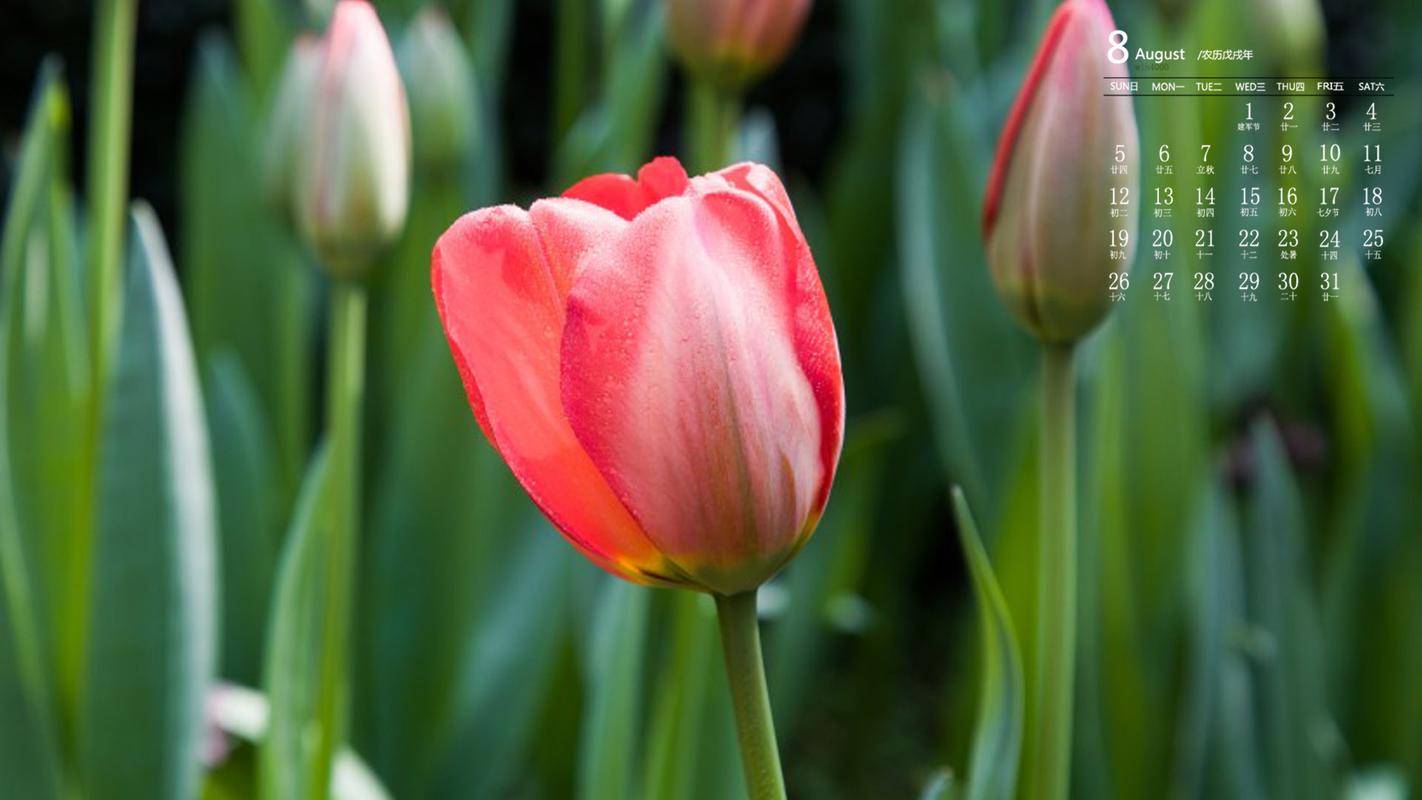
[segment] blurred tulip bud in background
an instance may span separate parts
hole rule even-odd
[[[262,188],[264,197],[274,212],[289,220],[294,210],[294,179],[303,156],[310,111],[314,101],[321,60],[321,42],[313,36],[301,36],[294,41],[285,61],[268,123],[263,156]]]
[[[374,256],[402,230],[409,200],[410,124],[404,89],[388,39],[372,6],[363,0],[339,0],[322,43],[318,80],[305,134],[303,155],[298,164],[296,202],[301,228],[326,269],[345,277],[359,277]]]
[[[810,9],[811,0],[667,0],[667,25],[672,46],[687,69],[702,79],[724,86],[741,86],[772,68],[783,59],[798,36]]]
[[[1277,75],[1313,75],[1322,66],[1326,34],[1323,13],[1318,0],[1251,0],[1246,9],[1262,55]]]
[[[824,509],[843,441],[844,399],[838,344],[816,266],[781,182],[766,166],[746,163],[690,180],[676,159],[662,157],[643,167],[638,176],[601,175],[585,179],[558,198],[539,200],[527,211],[511,206],[490,207],[461,217],[438,241],[433,254],[433,284],[439,314],[478,423],[539,507],[583,554],[608,571],[635,582],[684,587],[726,595],[752,590],[775,574],[808,540]]]
[[[475,94],[472,63],[457,32],[444,11],[437,6],[428,6],[420,10],[406,31],[399,46],[399,61],[408,87],[415,164],[423,171],[454,170],[472,147],[475,134]]]
[[[1139,141],[1131,97],[1105,97],[1106,77],[1127,77],[1127,66],[1109,61],[1109,36],[1116,28],[1104,0],[1066,0],[1055,13],[1006,122],[989,179],[983,214],[983,233],[996,290],[1017,319],[1043,342],[1064,343],[1078,340],[1098,324],[1109,310],[1108,273],[1129,270],[1136,237],[1139,175]],[[1112,206],[1112,189],[1129,202]]]

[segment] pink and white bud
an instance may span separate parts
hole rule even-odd
[[[410,124],[404,89],[389,42],[373,7],[363,0],[339,0],[325,36],[313,106],[306,132],[305,157],[299,165],[297,207],[302,230],[326,269],[346,277],[359,277],[374,255],[402,230],[409,202]]]
[[[688,70],[707,80],[725,85],[740,86],[769,70],[782,60],[798,37],[811,6],[811,0],[667,0],[667,25],[672,46]]]
[[[288,219],[294,210],[294,176],[305,153],[305,137],[320,71],[322,45],[315,36],[305,35],[294,41],[285,61],[268,122],[262,168],[263,195],[273,211]]]

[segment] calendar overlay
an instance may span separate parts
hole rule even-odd
[[[1151,266],[1145,293],[1156,301],[1172,301],[1183,291],[1205,303],[1227,290],[1247,304],[1272,297],[1286,303],[1315,298],[1324,303],[1339,300],[1348,271],[1338,263],[1356,258],[1365,263],[1380,261],[1386,237],[1383,188],[1384,154],[1379,140],[1385,121],[1387,98],[1393,96],[1395,77],[1171,76],[1103,77],[1103,96],[1131,98],[1138,103],[1192,103],[1227,121],[1227,137],[1185,141],[1180,131],[1165,131],[1156,142],[1143,130],[1138,167],[1127,157],[1127,144],[1116,144],[1110,191],[1109,257],[1121,268],[1110,273],[1108,291],[1113,302],[1123,302],[1131,292],[1130,260],[1133,252],[1130,225],[1115,223],[1139,212],[1142,260]]]

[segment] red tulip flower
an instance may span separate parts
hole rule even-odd
[[[726,595],[750,591],[776,573],[810,536],[823,511],[842,445],[844,405],[839,353],[828,305],[807,243],[779,178],[765,166],[745,163],[690,180],[675,158],[658,158],[633,177],[609,174],[587,178],[558,198],[537,200],[528,211],[507,205],[477,210],[457,220],[435,245],[431,275],[439,314],[478,423],[537,505],[583,554],[614,575],[641,583],[680,586]]]

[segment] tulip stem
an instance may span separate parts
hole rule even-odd
[[[110,348],[119,324],[121,268],[127,194],[135,30],[137,19],[137,0],[105,0],[98,4],[98,19],[95,34],[92,78],[94,118],[89,135],[88,261],[90,266],[89,295],[92,328],[89,332],[95,396],[100,397],[104,389]]]
[[[1069,795],[1072,738],[1075,649],[1077,548],[1074,376],[1074,345],[1045,345],[1043,352],[1041,424],[1040,553],[1038,584],[1038,618],[1035,687],[1036,714],[1026,785],[1026,797],[1036,800],[1062,800]]]
[[[739,122],[739,98],[735,91],[699,78],[691,78],[689,83],[688,108],[689,136],[688,148],[694,173],[702,173],[718,170],[728,165],[734,157],[734,141]]]
[[[331,286],[330,330],[328,346],[327,439],[330,463],[328,544],[326,550],[328,577],[322,627],[321,678],[316,735],[312,797],[326,797],[341,728],[348,678],[349,646],[359,517],[361,441],[366,325],[366,293],[363,285],[351,279],[336,279]]]
[[[723,651],[736,723],[744,773],[750,800],[785,800],[786,792],[778,751],[763,662],[756,610],[756,590],[739,594],[715,596]]]
[[[88,134],[87,239],[86,249],[89,323],[90,397],[87,425],[88,447],[81,480],[91,489],[97,482],[99,450],[111,350],[119,328],[122,300],[120,288],[127,204],[137,0],[103,0],[97,4],[90,83],[93,120]],[[61,713],[71,721],[78,705],[91,610],[81,601],[61,610],[57,680]],[[84,492],[80,514],[86,524],[83,540],[76,543],[70,570],[70,597],[86,598],[92,574],[92,549],[97,510],[89,492]],[[73,728],[66,728],[65,736],[73,736]]]

